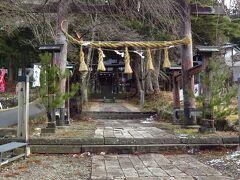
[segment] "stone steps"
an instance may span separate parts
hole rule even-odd
[[[148,118],[152,116],[156,116],[157,115],[156,112],[99,112],[89,111],[85,111],[81,113],[83,114],[82,115],[86,117],[89,117],[93,119],[106,119],[113,120],[130,119],[143,119]]]
[[[135,152],[144,153],[160,153],[167,150],[183,150],[194,149],[222,147],[227,147],[236,148],[238,145],[238,137],[232,137],[230,138],[190,138],[186,139],[174,138],[168,138],[150,139],[146,138],[142,139],[125,139],[107,138],[75,139],[70,139],[66,138],[60,139],[46,139],[42,138],[36,139],[29,139],[29,144],[31,148],[32,153],[52,153],[56,154],[69,153],[81,153],[85,152],[98,153],[102,152],[109,153],[137,153]],[[0,144],[5,144],[16,140],[20,142],[20,139],[0,139]]]
[[[235,148],[239,145],[237,144],[226,144],[222,145],[216,144],[149,144],[145,145],[30,145],[31,151],[31,153],[48,154],[77,154],[86,152],[95,153],[99,153],[103,152],[107,154],[126,154],[147,153],[162,153],[168,151],[181,151],[186,152],[189,150],[193,153],[198,150],[212,148],[210,149],[222,147],[223,148]]]

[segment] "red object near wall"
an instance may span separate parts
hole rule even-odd
[[[5,77],[7,74],[7,69],[0,69],[0,91],[1,93],[5,93],[6,91],[6,86]]]

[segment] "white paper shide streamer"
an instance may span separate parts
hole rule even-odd
[[[40,78],[41,66],[39,65],[34,65],[33,70],[33,83],[32,87],[40,87]]]

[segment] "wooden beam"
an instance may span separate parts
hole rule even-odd
[[[221,6],[203,6],[196,4],[191,4],[190,7],[191,15],[226,15],[226,13],[225,9]]]
[[[69,3],[69,13],[83,14],[86,13],[105,13],[110,11],[108,10],[114,11],[112,10],[116,10],[116,6],[106,4],[100,5],[91,5],[80,3]],[[57,13],[58,8],[58,4],[57,2],[53,2],[45,5],[29,3],[23,5],[23,7],[25,7],[27,11],[34,13]]]
[[[76,14],[78,13],[83,14],[81,13],[93,14],[106,13],[110,11],[110,10],[115,12],[116,8],[116,6],[111,5],[107,4],[91,5],[80,3],[70,3],[69,8],[69,12],[76,13]]]
[[[51,3],[44,5],[40,4],[28,3],[22,5],[22,7],[26,9],[27,12],[34,13],[57,13],[58,7],[58,3],[56,2],[52,3]]]
[[[187,71],[188,76],[192,76],[198,74],[202,72],[202,65],[198,65],[193,67]],[[175,81],[178,81],[182,80],[182,74],[178,74],[173,77],[177,80]]]
[[[109,12],[109,10],[116,12],[117,8],[118,7],[114,5],[104,4],[95,5],[89,4],[79,3],[75,2],[77,3],[69,3],[69,12],[74,13],[80,14],[85,13],[104,13]],[[226,13],[225,9],[221,6],[202,6],[200,5],[192,4],[191,3],[190,8],[191,15],[218,15],[218,14],[222,15],[226,14]],[[41,4],[27,3],[22,6],[24,7],[31,12],[36,13],[57,13],[58,2],[54,2],[44,5]]]
[[[195,66],[188,70],[188,75],[191,76],[201,73],[202,69],[202,65],[199,65]]]

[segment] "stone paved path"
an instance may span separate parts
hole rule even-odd
[[[95,121],[97,125],[95,132],[94,138],[107,138],[134,139],[144,139],[165,138],[173,138],[174,136],[170,134],[163,130],[154,127],[153,123],[142,123],[147,120],[146,119],[124,120],[118,120],[100,119],[96,119]],[[89,102],[88,109],[88,111],[98,111],[105,112],[103,111],[114,112],[140,112],[139,108],[138,108],[132,104],[122,101],[124,102],[116,103],[111,103],[93,102]]]
[[[145,139],[164,138],[174,138],[175,136],[168,133],[163,130],[159,129],[155,127],[114,127],[111,126],[107,127],[98,127],[95,131],[94,139],[95,138],[112,138],[131,139]]]
[[[166,139],[175,138],[175,136],[165,131],[166,130],[159,129],[155,127],[151,123],[147,124],[142,124],[141,122],[145,120],[96,120],[97,126],[94,137],[95,138],[105,139],[105,143],[106,142],[117,144],[121,144],[130,143],[130,142],[135,144],[140,142],[146,144],[152,142],[150,143],[155,143],[158,141],[154,141],[165,138]],[[127,142],[124,140],[128,140]]]
[[[149,123],[142,123],[147,120],[146,119],[124,120],[116,120],[96,119],[97,129],[96,127],[94,138],[114,138],[119,139],[117,138],[124,139],[144,139],[165,138],[174,138],[174,136],[170,134],[163,130],[156,128],[151,122]],[[88,111],[102,111],[102,112],[106,111],[111,112],[109,111],[118,112],[130,112],[132,111],[137,112],[141,111],[137,107],[133,105],[126,102],[116,103],[111,103],[93,102],[89,102],[89,107]]]
[[[224,176],[216,170],[208,166],[201,163],[193,157],[189,155],[169,155],[165,156],[160,154],[152,154],[130,155],[126,155],[94,155],[92,158],[92,166],[91,179],[97,179],[102,180],[106,179],[127,180],[224,180],[233,179],[228,177]]]

